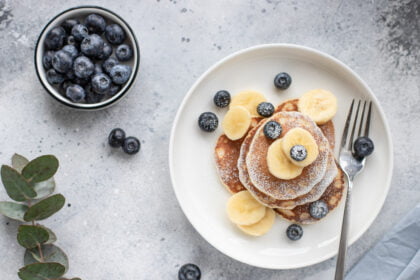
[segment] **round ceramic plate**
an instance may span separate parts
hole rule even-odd
[[[177,198],[186,216],[198,232],[212,245],[220,251],[237,260],[254,266],[275,269],[286,269],[302,267],[320,262],[337,254],[344,203],[341,201],[340,205],[325,218],[316,224],[303,226],[304,234],[300,240],[294,242],[287,239],[285,232],[290,222],[278,217],[272,229],[263,237],[250,237],[241,232],[228,218],[226,212],[226,203],[230,194],[220,182],[216,172],[213,155],[216,140],[222,133],[220,123],[228,109],[219,109],[213,103],[213,96],[219,89],[227,90],[233,95],[243,90],[255,90],[264,94],[270,102],[276,105],[287,99],[300,97],[304,92],[317,88],[323,88],[332,91],[338,99],[338,111],[333,121],[336,128],[336,142],[340,140],[346,115],[353,98],[373,101],[373,112],[370,137],[375,141],[375,153],[369,157],[365,170],[355,179],[352,200],[352,212],[350,224],[349,240],[350,244],[356,241],[369,227],[381,209],[389,189],[392,174],[393,158],[391,138],[384,114],[373,93],[357,74],[335,58],[318,51],[304,47],[293,45],[276,44],[257,46],[237,52],[219,61],[201,76],[191,88],[181,104],[174,123],[171,136],[169,158],[172,183]],[[219,128],[213,133],[202,132],[199,128],[197,122],[199,115],[206,111],[215,112],[219,118]],[[274,75],[282,71],[290,73],[293,81],[289,89],[282,91],[275,88],[273,84]]]

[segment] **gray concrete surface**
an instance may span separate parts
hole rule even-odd
[[[383,209],[371,227],[349,250],[349,266],[353,265],[383,234],[420,200],[419,182],[420,168],[420,92],[420,3],[416,0],[387,1],[383,0],[295,0],[291,1],[269,0],[194,1],[190,0],[96,1],[23,1],[0,0],[0,163],[7,163],[15,151],[32,158],[42,154],[53,153],[61,160],[61,167],[56,177],[59,191],[66,196],[68,205],[57,215],[45,222],[58,234],[58,244],[69,254],[71,268],[68,276],[79,276],[85,279],[175,279],[180,265],[190,261],[201,266],[204,280],[217,279],[331,279],[335,262],[334,258],[310,267],[295,270],[273,271],[255,268],[237,262],[221,254],[198,235],[189,223],[177,203],[170,182],[167,159],[170,128],[178,106],[190,86],[210,65],[236,50],[263,43],[282,42],[301,44],[324,51],[340,59],[361,75],[376,94],[387,115],[395,146],[395,166],[391,189]],[[65,108],[48,96],[38,81],[34,71],[33,58],[35,41],[42,28],[52,16],[67,8],[87,3],[100,5],[115,11],[127,20],[138,36],[142,52],[141,71],[135,86],[123,101],[110,109],[96,112],[79,112]],[[16,272],[22,264],[23,251],[16,243],[17,224],[0,216],[0,280],[17,279]],[[138,156],[128,157],[106,145],[107,133],[116,126],[124,127],[129,135],[136,135],[142,140],[143,148]],[[0,200],[6,199],[6,193],[1,189]]]

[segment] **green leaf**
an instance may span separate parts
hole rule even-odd
[[[12,167],[20,173],[21,173],[23,168],[29,163],[29,160],[21,155],[15,153],[12,157]]]
[[[12,202],[0,202],[0,214],[2,214],[7,217],[12,219],[24,222],[24,215],[27,210],[28,210],[28,206],[25,205]]]
[[[57,241],[57,238],[54,232],[50,229],[42,225],[37,224],[37,226],[39,226],[47,231],[49,235],[49,239],[43,244],[51,244]]]
[[[14,169],[4,164],[1,168],[1,178],[4,186],[10,198],[16,201],[24,201],[35,197],[37,194],[23,176]]]
[[[65,272],[67,271],[69,267],[69,263],[67,255],[58,247],[54,245],[44,245],[41,247],[42,253],[43,251],[44,262],[52,262],[59,263],[65,267]],[[39,251],[35,248],[31,249],[27,249],[25,252],[24,259],[24,264],[26,265],[34,263],[40,262],[41,256],[40,258]]]
[[[49,217],[60,210],[64,205],[65,204],[65,200],[64,196],[60,194],[56,194],[56,195],[51,196],[35,204],[28,209],[24,216],[24,220],[28,222],[31,221],[37,220],[41,220],[45,219]]]
[[[48,280],[63,276],[65,272],[65,267],[58,263],[51,262],[49,263],[36,263],[27,265],[19,270],[18,276],[23,280]]]
[[[22,175],[27,179],[35,183],[44,181],[52,177],[56,172],[58,168],[59,164],[58,160],[55,156],[51,155],[46,155],[37,158],[31,161],[24,167],[22,171]]]
[[[37,195],[35,198],[36,199],[40,199],[45,197],[53,193],[55,189],[55,182],[53,177],[49,179],[48,180],[36,183],[35,183],[32,185]]]
[[[45,243],[49,238],[49,235],[48,231],[39,226],[26,225],[22,225],[18,227],[18,232],[17,239],[19,244],[25,248],[29,249],[34,248],[41,244]]]

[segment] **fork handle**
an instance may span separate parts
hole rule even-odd
[[[337,259],[335,275],[335,280],[343,280],[345,272],[345,261],[347,249],[347,239],[349,224],[350,205],[353,182],[352,178],[348,178],[348,187],[347,191],[344,211],[341,232],[339,248]]]

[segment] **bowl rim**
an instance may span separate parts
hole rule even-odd
[[[99,6],[93,5],[81,5],[69,8],[57,14],[48,21],[43,28],[40,33],[36,42],[35,46],[34,57],[34,61],[35,71],[39,80],[41,84],[48,94],[60,103],[72,108],[81,110],[86,111],[90,111],[102,109],[109,107],[115,104],[122,99],[131,88],[135,82],[139,71],[140,65],[140,61],[141,57],[139,44],[135,34],[133,30],[127,22],[120,16],[114,12],[108,9]],[[133,44],[137,54],[137,58],[134,64],[133,71],[133,76],[125,86],[125,89],[118,93],[116,97],[110,102],[111,98],[102,102],[89,104],[69,102],[65,102],[56,96],[57,93],[51,91],[46,85],[39,72],[39,65],[37,62],[38,53],[41,45],[41,39],[46,31],[50,28],[53,21],[71,11],[78,10],[81,9],[96,9],[101,10],[114,16],[123,22],[125,26],[128,30],[133,39]]]

